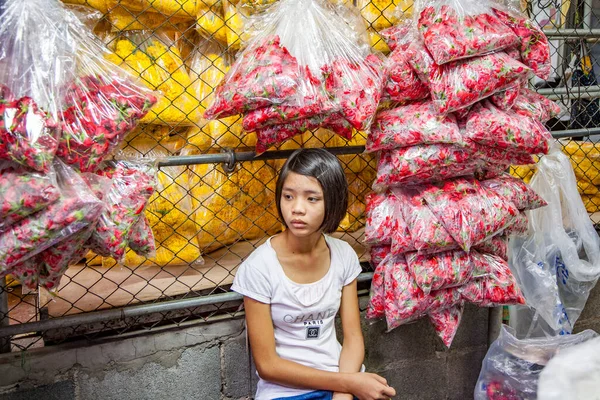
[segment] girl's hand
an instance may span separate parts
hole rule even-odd
[[[335,392],[333,395],[332,400],[353,400],[354,396],[352,394],[346,393]]]
[[[386,400],[396,395],[396,391],[391,387],[387,385],[386,379],[378,375],[371,373],[356,373],[351,376],[351,382],[350,392],[361,400]]]

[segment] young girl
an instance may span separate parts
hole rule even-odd
[[[350,245],[343,241],[326,235],[335,231],[347,211],[348,191],[345,175],[337,158],[323,149],[302,149],[293,153],[283,167],[276,185],[276,201],[279,214],[286,227],[284,232],[269,239],[252,253],[240,266],[231,288],[244,296],[246,323],[253,355],[259,377],[256,400],[288,399],[321,399],[352,400],[354,395],[361,400],[387,399],[396,394],[383,377],[373,374],[360,372],[364,356],[364,346],[359,314],[356,279],[361,271],[357,255]],[[339,309],[343,331],[343,346],[337,341],[334,320]]]

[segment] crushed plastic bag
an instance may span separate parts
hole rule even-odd
[[[518,36],[494,14],[490,2],[473,0],[425,0],[417,2],[414,13],[418,15],[417,25],[427,48],[437,64],[441,65],[455,60],[477,56],[499,51],[505,48],[515,46],[518,42]]]
[[[11,273],[10,269],[50,247],[76,232],[88,226],[97,219],[103,207],[102,202],[92,193],[79,175],[69,167],[59,161],[55,160],[53,165],[57,175],[57,184],[61,194],[60,199],[41,211],[32,214],[13,225],[7,230],[0,234],[0,274]]]
[[[436,111],[432,102],[426,101],[410,104],[379,112],[376,117],[367,140],[366,151],[371,152],[382,150],[391,150],[395,148],[417,145],[442,144],[462,144],[463,140],[454,115],[440,116]]]
[[[552,136],[546,127],[537,120],[525,117],[509,110],[501,110],[488,101],[484,101],[473,106],[467,118],[466,128],[464,132],[465,138],[482,145],[493,146],[504,149],[515,150],[532,154],[544,154],[548,152]]]
[[[107,59],[138,77],[150,89],[160,91],[163,95],[140,122],[170,125],[193,125],[199,122],[201,118],[200,100],[192,89],[192,81],[185,68],[179,51],[166,34],[154,33],[147,31],[134,31],[130,32],[124,32],[115,40],[110,43],[114,53],[109,55]]]
[[[430,321],[434,327],[438,335],[446,347],[446,348],[450,348],[461,321],[464,310],[464,305],[460,304],[440,311],[433,311],[428,314]]]
[[[474,392],[474,400],[492,400],[513,399],[534,400],[538,399],[538,391],[540,376],[545,374],[544,369],[557,354],[561,354],[563,350],[567,352],[570,346],[576,346],[597,337],[597,333],[591,330],[586,330],[578,334],[544,338],[532,338],[520,340],[516,337],[514,330],[503,325],[498,338],[490,347],[483,361],[482,368]],[[573,398],[571,391],[566,398]],[[585,364],[588,368],[590,364]]]
[[[510,321],[520,335],[527,334],[534,336],[555,335],[563,333],[571,333],[574,325],[582,311],[591,290],[595,285],[600,274],[600,240],[591,222],[577,191],[576,179],[568,157],[557,148],[553,148],[550,153],[539,161],[537,170],[529,185],[549,204],[545,207],[528,211],[529,229],[525,236],[513,236],[510,243],[511,267],[522,289],[528,305],[531,309]]]
[[[4,231],[17,222],[45,208],[59,199],[60,192],[52,175],[48,175],[37,172],[30,171],[14,163],[7,162],[5,163],[0,163],[0,232]]]

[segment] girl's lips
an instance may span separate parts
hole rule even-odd
[[[297,228],[302,228],[307,226],[308,225],[304,222],[300,221],[293,221],[292,220],[291,225]]]

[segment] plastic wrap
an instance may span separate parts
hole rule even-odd
[[[59,199],[60,193],[53,175],[48,175],[36,172],[30,171],[14,163],[7,162],[5,163],[0,163],[0,232],[5,230],[15,223],[27,217],[32,214],[45,208]]]
[[[429,294],[432,290],[436,290],[463,285],[469,281],[473,274],[473,266],[468,253],[458,250],[451,250],[430,255],[426,255],[415,252],[406,253],[405,258],[410,272],[414,278],[417,284],[425,294]]]
[[[487,253],[496,255],[501,258],[508,261],[508,237],[504,235],[497,235],[488,240],[481,243],[475,246],[474,245],[474,249],[481,253]]]
[[[513,223],[518,213],[518,209],[513,203],[482,187],[477,181],[458,178],[435,185],[431,185],[422,192],[424,199],[431,210],[439,219],[447,231],[463,250],[469,251],[471,247],[480,243],[492,237]]]
[[[527,236],[513,238],[510,243],[511,266],[527,300],[527,305],[532,308],[530,316],[510,321],[520,334],[528,332],[535,336],[571,333],[574,325],[582,311],[591,290],[595,285],[600,274],[600,241],[578,193],[576,180],[568,157],[555,147],[547,156],[540,159],[537,171],[529,185],[548,202],[548,206],[526,212],[529,218],[529,230]],[[538,325],[536,319],[544,322],[546,326]]]
[[[102,209],[102,203],[88,188],[79,175],[62,163],[55,161],[54,165],[57,175],[57,183],[61,196],[58,200],[43,210],[29,216],[13,225],[7,230],[0,234],[0,274],[11,273],[10,268],[23,262],[78,231],[88,226],[97,219]]]
[[[502,149],[515,150],[532,154],[544,154],[548,152],[552,136],[545,126],[537,120],[525,117],[510,110],[502,111],[487,100],[473,106],[467,118],[466,128],[464,134],[467,139],[485,146],[495,146]]]
[[[525,299],[509,267],[507,262],[498,256],[490,254],[471,251],[470,256],[473,263],[473,267],[476,275],[484,277],[473,280],[460,288],[461,295],[464,300],[471,302],[481,307],[495,307],[503,305],[512,305],[525,304]]]
[[[151,258],[156,257],[156,248],[154,235],[147,217],[143,214],[132,227],[130,233],[128,243],[129,247],[139,256]]]
[[[150,89],[159,91],[163,94],[140,122],[170,125],[193,125],[199,122],[201,118],[200,100],[192,89],[192,81],[183,64],[179,50],[166,34],[147,31],[123,32],[116,40],[111,42],[111,47],[115,53],[106,57],[113,63],[120,66],[135,76],[139,77],[141,82]]]
[[[369,249],[370,261],[372,267],[375,268],[378,266],[384,258],[391,253],[391,246],[387,245],[376,245],[378,246],[373,246]]]
[[[366,313],[366,319],[374,319],[383,318],[385,315],[385,304],[386,300],[384,282],[385,268],[385,264],[380,262],[376,266],[371,283],[369,301]]]
[[[381,152],[378,164],[377,178],[374,184],[374,188],[379,191],[386,187],[392,187],[409,183],[419,183],[431,181],[440,181],[459,176],[473,174],[478,165],[478,160],[474,159],[472,151],[461,146],[449,144],[434,144],[430,145],[419,145]]]
[[[503,174],[502,176],[493,179],[482,181],[481,185],[485,188],[490,190],[502,197],[510,201],[521,211],[525,211],[542,207],[547,205],[546,201],[539,196],[534,190],[521,180],[513,177],[508,174]]]
[[[434,327],[438,335],[446,347],[450,348],[461,321],[464,310],[464,305],[460,304],[440,311],[433,311],[428,314],[430,321]]]
[[[474,400],[499,400],[508,399],[531,400],[544,399],[538,396],[538,391],[541,387],[541,377],[546,374],[544,367],[549,368],[553,357],[558,354],[562,354],[563,350],[568,354],[570,346],[576,346],[597,337],[597,333],[589,329],[577,334],[547,338],[517,339],[513,330],[503,326],[498,337],[490,347],[483,361],[482,368],[475,388],[474,395]],[[581,363],[581,359],[577,359],[577,364],[590,368],[588,363]],[[571,391],[563,398],[576,399]],[[560,366],[561,376],[564,371],[564,365]],[[586,374],[590,373],[588,368]]]
[[[544,80],[548,80],[552,68],[552,64],[550,56],[550,49],[548,39],[542,30],[535,21],[507,10],[502,10],[494,8],[495,15],[505,24],[512,29],[519,38],[520,43],[518,47],[520,52],[520,56],[521,62],[530,67],[535,75]]]
[[[462,138],[454,115],[440,116],[431,101],[414,103],[388,110],[382,111],[378,113],[369,134],[365,150],[371,152],[382,150],[391,150],[395,148],[425,144],[423,145],[444,143],[451,144],[462,144]]]
[[[491,2],[474,0],[421,0],[415,6],[415,14],[417,14],[417,25],[426,46],[437,64],[441,65],[455,60],[477,56],[499,51],[505,48],[515,46],[518,42],[518,38],[513,31],[500,20],[494,13],[491,7]]]
[[[148,201],[154,192],[155,178],[155,172],[153,167],[147,164],[136,163],[125,161],[111,163],[99,170],[99,174],[111,179],[112,184],[108,193],[104,198],[105,208],[102,213],[96,229],[91,236],[88,245],[96,254],[106,257],[111,257],[120,262],[124,257],[132,227],[142,215]]]

